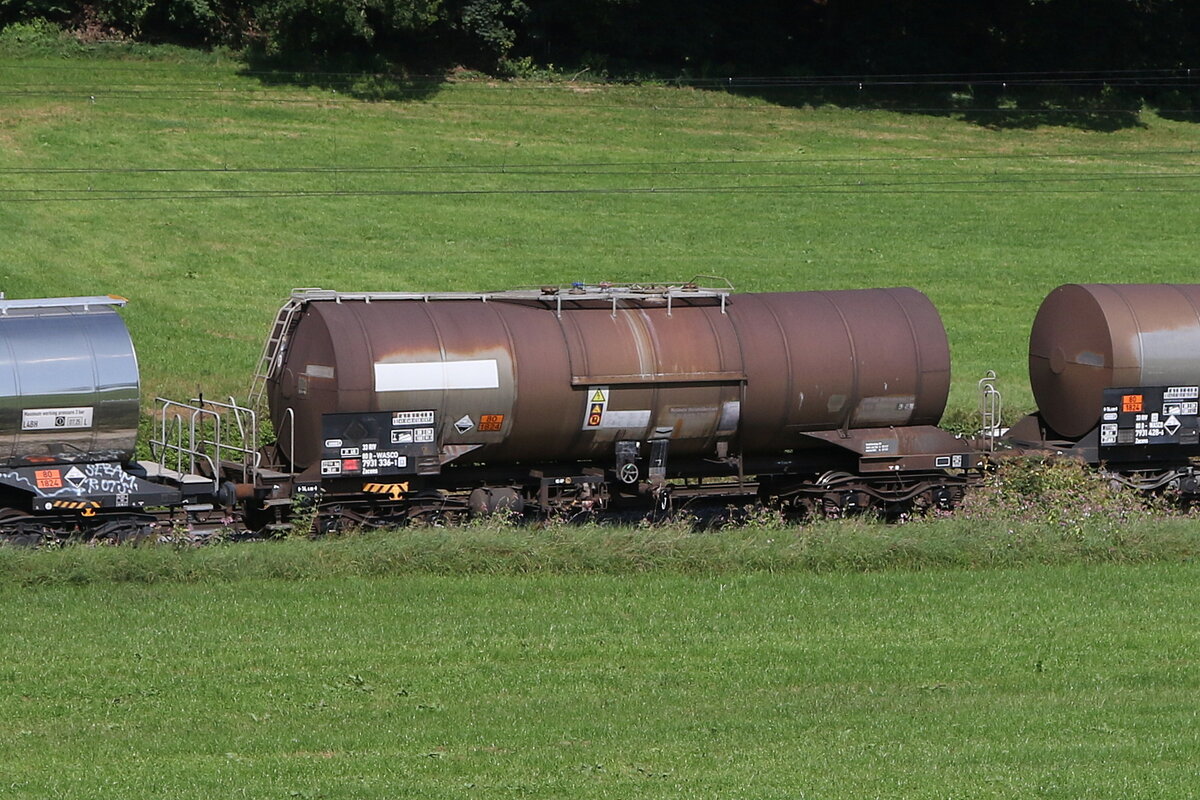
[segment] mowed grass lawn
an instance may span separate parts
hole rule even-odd
[[[1188,797],[1199,778],[1195,564],[1162,564],[961,571],[688,575],[492,575],[34,586],[0,585],[0,795],[16,797],[549,798]],[[139,348],[145,396],[243,393],[275,308],[293,285],[355,290],[479,290],[578,280],[646,281],[719,273],[747,292],[908,285],[925,290],[944,313],[956,363],[950,408],[965,417],[981,373],[996,368],[1011,409],[1031,408],[1024,367],[1028,326],[1044,293],[1064,281],[1196,281],[1199,126],[1143,110],[1136,126],[994,128],[946,115],[844,109],[692,89],[460,79],[419,86],[405,98],[365,103],[344,91],[277,81],[216,58],[166,62],[0,59],[0,286],[10,297],[115,293],[132,299],[126,315]]]
[[[580,280],[682,280],[701,272],[725,276],[746,292],[911,285],[928,293],[943,312],[956,359],[950,408],[962,415],[975,407],[975,383],[988,368],[997,370],[1011,410],[1032,408],[1025,372],[1028,326],[1046,292],[1065,281],[1197,281],[1195,195],[1200,183],[1200,125],[1143,110],[1133,125],[1053,126],[992,127],[943,113],[920,114],[807,106],[777,88],[773,99],[686,88],[460,79],[418,83],[395,100],[357,100],[338,76],[316,76],[334,86],[300,86],[214,57],[181,62],[0,59],[0,283],[10,296],[117,292],[132,299],[126,315],[139,346],[147,395],[243,394],[276,307],[294,285],[357,290],[484,290]]]
[[[1200,749],[1194,698],[1200,689],[1200,652],[1194,610],[1200,602],[1200,579],[1195,564],[819,575],[434,577],[158,585],[111,585],[1,588],[0,773],[6,797],[556,798],[1187,797],[1195,792]]]

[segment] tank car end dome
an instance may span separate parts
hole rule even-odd
[[[1200,285],[1128,284],[1067,284],[1054,289],[1044,300],[1033,322],[1029,347],[1030,386],[1044,422],[1058,434],[1070,438],[1083,436],[1099,423],[1104,389],[1157,385],[1200,384]]]

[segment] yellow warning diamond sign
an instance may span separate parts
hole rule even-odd
[[[607,397],[609,389],[606,385],[596,387],[589,387],[590,400],[586,407],[583,426],[584,430],[600,428],[602,424],[607,405]]]

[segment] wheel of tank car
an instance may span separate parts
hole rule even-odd
[[[811,519],[820,513],[822,506],[822,502],[806,494],[797,494],[781,502],[780,510],[788,521],[799,521]]]
[[[18,509],[6,508],[0,511],[0,542],[19,547],[37,547],[55,540],[54,533],[29,513]]]
[[[41,546],[45,538],[41,533],[35,532],[25,533],[13,532],[0,535],[0,541],[4,544],[16,547],[26,547],[35,548]]]
[[[435,490],[427,490],[418,493],[411,498],[406,514],[409,524],[433,527],[443,527],[454,522],[457,517],[457,508],[448,505],[446,496]]]
[[[370,523],[370,516],[359,513],[351,508],[339,504],[322,507],[313,524],[312,532],[318,535],[335,534],[366,526]]]
[[[844,506],[844,498],[837,494],[829,493],[822,498],[821,505],[821,512],[824,517],[828,519],[842,519],[846,514]]]
[[[440,505],[436,507],[425,506],[410,508],[408,512],[408,521],[410,525],[442,528],[452,523],[452,515]]]
[[[119,520],[106,523],[93,530],[89,538],[89,543],[96,544],[120,545],[127,544],[138,544],[153,540],[154,532],[150,524],[136,520]]]
[[[312,533],[319,535],[325,535],[338,533],[344,530],[347,526],[345,518],[340,513],[332,512],[324,512],[314,520]]]
[[[123,523],[116,521],[107,521],[87,532],[87,540],[89,544],[115,544],[119,543],[119,536]]]
[[[637,465],[633,463],[625,463],[618,469],[618,477],[623,483],[630,484],[636,483],[639,476],[639,469]]]

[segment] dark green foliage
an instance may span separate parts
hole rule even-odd
[[[517,29],[528,12],[528,7],[520,0],[466,0],[457,11],[453,26],[461,35],[465,46],[464,55],[481,57],[487,66],[498,67],[503,65],[517,41]]]
[[[262,5],[260,18],[264,32],[264,40],[267,54],[303,53],[325,60],[333,53],[352,51],[359,48],[368,48],[374,31],[368,26],[364,10],[356,5],[335,0],[281,0]]]
[[[67,56],[78,49],[78,44],[58,27],[46,20],[40,18],[25,22],[12,23],[0,31],[0,46],[5,52],[20,56]]]
[[[1200,45],[1200,4],[1178,0],[1004,0],[990,3],[964,3],[957,0],[767,0],[741,4],[702,0],[682,5],[664,0],[107,0],[0,0],[0,24],[44,18],[78,31],[106,30],[142,40],[248,48],[260,55],[310,69],[334,65],[363,66],[443,67],[458,63],[504,73],[518,64],[582,69],[617,76],[655,74],[666,77],[786,75],[845,75],[852,85],[879,75],[973,76],[976,97],[1004,94],[1012,86],[985,80],[987,74],[1004,73],[1010,81],[1038,83],[1048,72],[1104,73],[1102,80],[1087,74],[1069,76],[1078,96],[1090,97],[1105,85],[1122,85],[1134,99],[1163,91],[1162,75],[1141,77],[1127,71],[1187,69]]]
[[[434,65],[444,67],[456,62],[493,70],[502,66],[517,38],[517,28],[527,9],[520,0],[358,0],[261,0],[254,7],[255,27],[262,35],[251,40],[256,52],[271,62],[307,66],[383,69],[393,65],[416,66]]]
[[[390,62],[403,64],[417,58],[419,38],[442,19],[443,9],[439,0],[260,0],[250,5],[254,32],[243,37],[250,46],[253,53],[270,61],[311,68],[382,69]]]
[[[17,21],[27,21],[40,18],[58,22],[66,21],[73,14],[78,13],[82,4],[73,0],[0,0],[0,24],[5,24]]]

